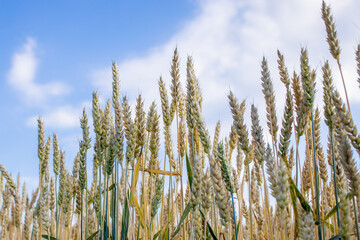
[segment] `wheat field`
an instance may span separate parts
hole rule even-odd
[[[66,168],[64,151],[59,147],[61,141],[56,134],[46,137],[43,119],[38,117],[38,145],[39,185],[29,196],[25,184],[21,186],[20,174],[17,180],[0,163],[0,239],[88,239],[182,239],[186,240],[205,239],[304,239],[359,239],[360,176],[356,161],[360,154],[360,137],[352,115],[345,82],[355,79],[344,79],[340,60],[341,48],[330,6],[323,2],[321,12],[330,52],[333,59],[325,60],[317,70],[310,66],[307,48],[301,48],[300,61],[300,72],[289,73],[283,54],[278,50],[278,75],[286,90],[284,101],[283,115],[280,122],[276,109],[275,93],[266,57],[261,61],[261,87],[266,108],[266,125],[262,126],[257,106],[248,103],[231,90],[227,96],[232,122],[230,133],[220,134],[222,125],[218,122],[215,129],[207,129],[202,112],[203,98],[192,57],[187,58],[185,87],[180,84],[180,68],[178,50],[174,50],[170,68],[171,80],[167,83],[161,78],[157,81],[161,103],[151,103],[149,109],[144,109],[144,101],[141,95],[137,97],[133,113],[127,97],[120,99],[120,82],[117,64],[112,64],[112,97],[102,107],[97,92],[92,94],[92,113],[84,111],[79,123],[82,130],[82,136],[72,170]],[[360,87],[360,44],[355,51],[355,59]],[[335,87],[332,72],[339,71],[342,83],[340,90]],[[315,96],[322,101],[322,110],[314,105]],[[317,94],[315,88],[316,84],[324,89],[322,95]],[[245,119],[249,111],[251,124],[247,127]],[[334,61],[338,67],[332,70],[328,61]],[[264,141],[266,133],[270,135],[269,142]],[[92,124],[88,120],[88,114],[92,115]],[[90,123],[95,131],[90,133]],[[326,128],[320,127],[323,120]],[[339,92],[345,93],[342,99]]]

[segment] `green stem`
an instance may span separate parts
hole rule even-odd
[[[250,168],[248,160],[248,152],[246,155],[246,163],[248,171],[249,177],[249,182],[248,186],[249,192],[249,209],[250,225],[250,240],[254,239],[253,238],[253,232],[252,215],[252,207],[251,190],[251,183]]]
[[[233,213],[235,228],[235,236],[236,240],[238,240],[237,231],[236,217],[234,204],[234,200],[233,193],[231,193],[232,201]]]
[[[99,192],[100,200],[100,205],[99,218],[99,222],[98,224],[100,228],[100,240],[102,239],[102,226],[101,228],[102,224],[102,192],[101,175],[101,163],[99,160],[99,188],[100,194]]]
[[[108,175],[107,179],[106,194],[106,201],[105,216],[106,225],[107,225],[108,215],[108,192],[109,186],[108,188],[109,182],[110,175],[109,177]],[[104,228],[104,239],[107,239],[107,234],[108,234],[106,230],[107,228],[108,230],[107,226],[104,226],[105,230]]]
[[[58,176],[59,175],[55,174],[55,202],[56,200],[55,206],[56,204],[55,209],[56,226],[56,239],[58,239],[58,199],[57,184]]]
[[[138,217],[139,221],[137,232],[137,240],[139,240],[140,228],[140,217],[139,219]]]
[[[336,203],[336,208],[337,220],[338,230],[340,227],[340,219],[338,198],[337,184],[336,175],[335,157],[334,149],[333,134],[333,130],[330,130],[331,146],[332,153],[333,177],[335,197]]]
[[[296,185],[297,189],[299,187],[298,182],[299,184],[299,178],[300,164],[299,159],[300,161],[299,156],[299,149],[298,151],[299,142],[300,138],[296,137]]]
[[[360,240],[360,236],[358,223],[357,212],[357,207],[355,199],[355,196],[353,196],[353,202],[354,214],[356,227],[357,239],[358,240]]]
[[[97,151],[99,167],[98,173],[99,175],[99,183],[98,187],[100,199],[100,205],[99,218],[98,227],[100,227],[99,231],[100,235],[100,240],[102,239],[102,227],[101,229],[102,223],[102,191],[101,174],[102,157],[101,154],[101,146],[99,141],[98,146],[98,153]]]
[[[81,190],[81,238],[79,239],[83,240],[83,190]]]
[[[346,100],[347,106],[350,113],[350,115],[352,115],[351,112],[350,105],[349,103],[347,91],[344,78],[341,66],[339,59],[340,58],[335,59],[337,60],[338,67],[340,72],[341,77],[343,86],[344,88]]]
[[[118,216],[118,180],[118,175],[119,177],[118,168],[118,162],[119,161],[115,160],[115,189],[114,187],[115,195],[115,201],[113,213],[112,236],[113,234],[114,239],[117,239],[118,231],[117,232]]]
[[[170,232],[171,230],[170,225],[170,221],[171,209],[172,211],[171,207],[172,193],[172,169],[170,161],[171,161],[170,156],[169,158],[170,175],[169,184],[169,189],[168,206],[168,225],[169,223],[168,228],[168,239],[170,239]]]
[[[149,235],[150,239],[152,239],[151,234],[152,230],[152,226],[153,218],[151,218],[150,222],[150,226]]]
[[[215,227],[215,234],[218,235],[217,220],[216,208],[216,204],[215,195],[213,195],[213,209],[215,221],[214,225]]]
[[[184,207],[183,202],[184,204],[183,191],[182,173],[182,161],[180,151],[180,138],[179,131],[178,114],[178,110],[176,110],[176,121],[177,137],[178,153],[178,157],[179,167],[181,190],[180,188],[181,194],[181,209],[182,213],[184,211]],[[185,229],[183,226],[183,238],[181,239],[185,239],[185,233],[186,235]]]
[[[86,221],[85,224],[85,239],[87,239],[88,229],[88,192],[86,188],[85,204],[86,208],[85,206],[86,215],[85,220]],[[86,185],[87,187],[87,184]]]
[[[270,240],[273,237],[270,226],[271,224],[270,218],[270,214],[269,209],[270,209],[269,204],[269,200],[268,189],[266,181],[264,166],[265,165],[262,165],[262,169],[264,185],[265,204],[265,208],[267,227],[269,229],[267,229],[269,236]],[[240,208],[239,211],[240,213]],[[240,201],[239,199],[238,201]]]
[[[314,126],[313,111],[311,108],[311,116],[312,134],[313,149],[314,161],[314,173],[316,192],[316,207],[317,211],[318,233],[319,240],[322,240],[321,228],[321,224],[319,223],[321,222],[320,215],[320,198],[319,187],[318,170],[316,158],[316,148],[315,143]]]

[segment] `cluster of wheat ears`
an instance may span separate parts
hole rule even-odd
[[[182,89],[179,79],[179,54],[175,48],[171,66],[170,103],[165,84],[161,77],[158,82],[161,101],[161,115],[154,101],[146,114],[141,94],[136,101],[135,114],[131,114],[131,108],[126,97],[120,101],[119,77],[116,62],[112,66],[113,80],[112,101],[108,100],[103,110],[100,105],[97,93],[93,92],[92,109],[94,139],[90,139],[87,113],[84,109],[80,122],[82,134],[78,153],[74,161],[72,172],[65,167],[65,154],[59,147],[57,135],[45,137],[43,120],[38,118],[39,187],[29,197],[24,183],[21,194],[19,177],[17,183],[0,163],[0,239],[197,239],[359,239],[358,214],[360,203],[360,177],[353,155],[353,147],[360,155],[360,138],[351,113],[340,63],[340,48],[330,7],[322,3],[322,17],[325,23],[329,49],[338,66],[343,83],[346,99],[344,103],[334,85],[331,70],[327,61],[322,65],[321,77],[316,78],[316,72],[309,66],[307,49],[301,48],[300,73],[289,74],[282,54],[278,51],[278,67],[281,80],[286,88],[285,104],[281,125],[277,120],[274,90],[266,58],[262,60],[261,83],[266,105],[267,126],[272,141],[266,144],[257,109],[251,105],[251,126],[247,127],[244,120],[246,101],[239,102],[232,91],[227,96],[233,120],[228,138],[220,139],[220,122],[217,123],[212,141],[202,116],[202,95],[191,57],[187,58],[186,91]],[[314,107],[315,89],[315,80],[320,78],[323,89],[323,117],[319,109]],[[87,180],[87,152],[92,146],[94,154],[92,158],[93,168],[91,182]],[[321,118],[326,122],[328,145],[324,148],[321,143],[320,128]],[[360,84],[360,44],[355,52]],[[160,153],[160,128],[164,133],[164,149]],[[305,149],[299,149],[300,139],[304,142]],[[50,158],[53,165],[50,173]]]

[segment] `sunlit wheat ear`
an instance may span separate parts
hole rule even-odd
[[[244,155],[242,151],[239,142],[237,145],[236,162],[236,166],[237,174],[240,176],[242,170],[244,159]]]
[[[184,109],[183,110],[185,103],[184,96],[182,93],[180,100],[181,98],[179,105],[179,115],[180,119],[179,126],[179,131],[180,143],[179,141],[180,155],[180,156],[182,160],[185,155],[186,149],[186,138],[187,140],[186,131],[186,119]]]
[[[221,125],[220,121],[219,120],[216,124],[213,140],[212,151],[212,155],[215,156],[216,156],[218,144],[220,135]]]
[[[25,240],[29,240],[30,238],[30,233],[31,235],[30,229],[31,231],[31,223],[32,221],[31,212],[28,206],[29,202],[28,204],[28,201],[25,209],[25,215],[23,229],[23,236]]]
[[[335,92],[333,92],[332,96],[336,110],[337,113],[341,121],[342,125],[343,125],[352,144],[355,149],[357,150],[358,154],[360,154],[360,136],[355,125],[351,115],[349,111],[346,108],[340,97],[339,93],[335,90]]]
[[[137,158],[141,149],[145,144],[146,140],[146,121],[144,107],[144,103],[142,99],[142,97],[139,93],[137,100],[136,99],[137,105],[136,103],[135,118],[135,124],[137,125],[136,140],[136,148],[135,155]]]
[[[314,126],[315,144],[316,152],[318,159],[320,174],[321,179],[325,182],[327,182],[328,178],[327,167],[324,154],[323,148],[321,144],[320,120],[321,122],[320,112],[318,108],[317,107],[315,111],[314,122]]]
[[[170,126],[169,125],[171,124],[172,118],[171,120],[170,115],[169,102],[167,92],[165,84],[161,76],[158,82],[160,95],[161,101],[162,113],[164,125]]]
[[[209,159],[210,163],[210,167],[211,177],[212,178],[215,195],[216,202],[218,207],[222,225],[226,227],[228,226],[228,223],[230,219],[230,214],[229,210],[228,205],[230,202],[230,196],[228,192],[226,190],[225,183],[221,175],[221,171],[218,163],[212,158]]]
[[[266,153],[266,158],[267,172],[269,175],[270,187],[272,191],[272,194],[277,201],[278,205],[281,209],[285,208],[289,202],[289,187],[287,171],[283,162],[281,161],[279,166],[280,167],[276,168],[273,155],[272,156],[271,150],[268,146]]]
[[[48,190],[49,184],[49,174],[47,173],[45,173],[43,180],[43,182],[40,197],[39,199],[40,203],[40,216],[42,223],[42,225],[43,229],[47,232],[49,231],[50,223],[48,208],[49,208],[49,188]]]
[[[126,96],[123,97],[122,108],[122,117],[125,134],[126,141],[127,140],[129,140],[130,136],[131,129],[133,124],[131,116],[131,109],[128,100]]]
[[[115,111],[115,127],[116,151],[116,156],[120,164],[122,165],[123,156],[124,156],[123,152],[124,148],[123,144],[124,138],[124,134],[122,117],[121,106],[119,101],[118,100],[115,104],[114,113]]]
[[[81,125],[83,138],[81,142],[80,140],[79,146],[80,156],[79,177],[79,184],[82,191],[86,188],[87,177],[86,164],[87,150],[91,148],[90,143],[91,140],[89,136],[89,132],[88,121],[86,112],[84,107],[83,111],[83,115],[81,119],[80,118],[80,123]]]
[[[261,126],[260,125],[259,117],[257,108],[253,105],[251,107],[251,124],[252,122],[251,132],[255,155],[255,157],[260,165],[262,166],[265,159],[265,144],[263,134],[263,130]]]
[[[201,203],[203,211],[205,215],[206,216],[209,212],[211,208],[213,201],[213,184],[211,179],[210,170],[209,172],[208,168],[203,176],[202,183],[203,186],[202,203]]]
[[[323,0],[322,5],[322,10],[321,8],[322,14],[322,18],[325,24],[327,36],[327,41],[329,45],[329,49],[333,57],[337,60],[339,60],[339,56],[341,51],[339,44],[339,39],[338,41],[335,25],[331,11],[331,8]]]
[[[51,147],[51,138],[50,135],[47,139],[45,146],[43,157],[43,158],[40,164],[40,178],[42,179],[47,171],[49,171],[49,163]]]
[[[360,177],[359,172],[356,166],[353,156],[350,144],[346,136],[343,135],[342,140],[340,144],[340,157],[343,168],[349,183],[350,192],[355,196],[359,197],[360,193]]]
[[[279,149],[280,156],[284,159],[286,155],[287,158],[288,156],[288,150],[290,143],[290,139],[292,132],[292,125],[294,120],[293,113],[293,97],[291,91],[290,83],[290,79],[288,73],[284,60],[284,56],[278,50],[278,67],[281,81],[283,82],[286,88],[286,95],[285,104],[282,122],[282,127],[280,132]]]
[[[330,66],[329,65],[328,61],[326,61],[322,68],[323,76],[323,93],[324,111],[325,123],[329,128],[331,132],[333,128],[333,117],[335,113],[335,109],[334,104],[332,98],[332,94],[334,90],[333,79]]]
[[[232,153],[235,148],[236,148],[238,140],[238,137],[235,125],[233,124],[232,123],[231,128],[229,134],[229,160],[231,160]]]
[[[351,233],[350,229],[352,229],[352,222],[350,214],[350,201],[348,197],[347,199],[347,185],[345,181],[345,179],[339,179],[339,185],[343,185],[339,189],[339,201],[340,199],[339,205],[341,224],[340,223],[339,235],[344,239],[350,239],[350,233]]]
[[[19,189],[17,189],[14,200],[15,204],[14,210],[12,216],[13,214],[13,220],[14,224],[18,230],[20,227],[20,221],[21,215],[20,217],[21,211],[21,204],[20,194],[18,190]],[[17,185],[18,183],[18,187],[19,186],[19,182],[18,181]]]
[[[262,91],[264,95],[266,106],[266,111],[267,123],[269,131],[273,139],[273,142],[276,143],[277,141],[277,131],[278,129],[276,113],[275,100],[275,95],[273,87],[273,83],[270,77],[270,73],[268,67],[267,60],[263,57],[261,65],[262,70],[261,71]]]
[[[1,173],[7,181],[7,182],[9,185],[11,189],[11,190],[15,192],[16,190],[16,185],[13,179],[10,174],[6,171],[5,167],[1,164],[0,165],[0,171]]]
[[[296,137],[299,138],[304,134],[305,128],[308,121],[309,116],[306,105],[304,103],[304,97],[303,90],[301,84],[300,77],[294,71],[292,79],[292,88],[294,95],[293,94],[295,108],[294,108],[296,115],[296,120],[295,129]]]
[[[54,177],[51,177],[50,185],[49,200],[49,207],[50,211],[53,211],[55,208],[56,201],[55,200],[56,196],[55,195],[55,181]]]
[[[249,144],[248,133],[246,126],[244,122],[245,102],[244,100],[239,106],[237,99],[231,91],[228,95],[229,102],[230,108],[232,114],[234,126],[236,127],[236,129],[239,139],[238,138],[240,145],[241,149],[247,154],[250,152],[250,148]]]
[[[69,173],[67,173],[65,177],[64,196],[63,209],[62,209],[65,216],[65,221],[64,223],[65,227],[68,227],[70,223],[70,216],[72,205],[73,192],[72,181],[71,177]]]
[[[304,240],[311,240],[315,239],[315,237],[314,224],[315,224],[313,216],[311,212],[307,212],[305,211],[300,207],[298,207],[299,217],[299,237]]]
[[[118,68],[117,63],[114,61],[112,64],[112,80],[113,78],[112,85],[112,100],[113,108],[115,108],[115,105],[118,101],[119,103],[120,91],[120,84]]]
[[[205,123],[203,118],[202,117],[201,110],[198,102],[195,101],[191,104],[194,110],[194,117],[193,115],[196,124],[196,128],[199,134],[199,136],[201,140],[201,142],[204,148],[204,151],[208,154],[210,154],[211,145],[210,140],[209,134],[205,126]]]
[[[309,65],[308,52],[306,48],[302,48],[301,51],[300,63],[301,71],[301,75],[303,91],[304,101],[306,106],[310,108],[312,108],[315,98],[315,79],[314,72],[312,72]]]
[[[203,228],[202,220],[201,216],[200,211],[196,211],[194,214],[194,222],[193,226],[195,234],[195,238],[197,239],[201,239],[203,234],[203,231],[202,226]]]
[[[110,100],[108,100],[105,106],[105,110],[103,114],[103,116],[101,120],[101,130],[100,139],[101,149],[104,151],[106,151],[110,144],[111,125],[112,118],[111,105]]]
[[[99,97],[96,91],[94,91],[92,97],[93,95],[92,102],[92,114],[93,120],[94,130],[96,134],[100,134],[101,128],[101,113],[100,108]]]
[[[201,203],[201,197],[203,193],[203,171],[200,157],[197,155],[195,155],[194,162],[193,181],[191,188],[191,192],[192,202],[194,209]]]
[[[152,200],[151,205],[151,218],[152,220],[155,216],[157,212],[161,202],[163,191],[164,177],[160,178],[159,178],[156,184],[156,188],[155,193]]]
[[[284,84],[286,86],[290,86],[290,80],[288,70],[285,64],[285,62],[283,54],[278,50],[277,51],[278,61],[277,59],[279,73],[280,77],[280,79]]]
[[[33,215],[33,224],[32,235],[37,236],[38,234],[39,228],[38,217],[37,215]]]
[[[134,155],[136,140],[136,135],[137,129],[136,131],[136,126],[134,123],[133,125],[130,132],[129,138],[126,144],[127,144],[126,149],[125,158],[127,163],[130,163],[130,166],[133,166],[134,164]]]
[[[172,98],[171,109],[174,107],[178,107],[181,95],[180,73],[180,71],[179,64],[180,66],[178,51],[176,47],[173,54],[170,73],[171,75],[171,87],[170,85],[171,94]]]
[[[65,161],[64,152],[61,151],[60,164],[60,170],[59,185],[58,202],[58,206],[61,207],[63,203],[65,197],[65,193],[67,181],[66,174],[67,176],[67,170],[65,166]]]
[[[224,153],[224,149],[223,142],[220,142],[218,145],[218,149],[216,157],[216,160],[219,162],[221,171],[222,173],[223,181],[224,179],[226,189],[231,193],[234,193],[235,191],[232,178],[230,169],[228,159],[227,160]]]
[[[44,157],[45,147],[45,138],[44,127],[44,123],[41,117],[39,117],[37,121],[38,121],[38,156],[40,160],[40,164],[41,163]]]
[[[150,153],[149,167],[152,169],[159,169],[159,160],[158,160],[160,145],[160,138],[159,119],[160,117],[157,112],[155,103],[153,103],[154,112],[153,113],[150,120],[150,124],[149,129],[150,127],[150,140],[149,145]]]
[[[195,109],[192,109],[192,104],[197,101],[197,96],[195,78],[193,66],[192,57],[188,56],[187,61],[187,68],[186,89],[186,118],[188,129],[192,130],[195,126],[194,113]]]
[[[58,139],[57,134],[54,134],[53,137],[53,170],[55,174],[55,175],[59,175],[60,152],[59,147]]]

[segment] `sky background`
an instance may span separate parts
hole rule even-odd
[[[343,90],[335,63],[328,51],[325,29],[321,16],[321,0],[256,0],[248,1],[242,0],[124,1],[51,1],[3,1],[0,8],[0,117],[0,161],[13,176],[20,172],[23,180],[32,188],[37,185],[38,171],[36,118],[41,115],[45,122],[46,137],[56,132],[59,136],[60,147],[66,152],[66,163],[70,168],[76,154],[81,133],[79,118],[85,106],[90,116],[91,97],[94,90],[98,91],[103,105],[111,95],[111,65],[113,60],[118,62],[121,85],[121,96],[127,96],[133,105],[138,94],[142,94],[147,108],[154,99],[160,107],[157,85],[158,80],[161,74],[169,88],[170,84],[169,70],[173,51],[177,45],[180,56],[181,82],[185,82],[186,56],[193,55],[195,69],[204,95],[203,114],[208,128],[212,136],[217,121],[221,119],[223,136],[230,130],[231,118],[226,96],[231,89],[239,99],[246,99],[248,104],[247,116],[252,103],[258,107],[265,133],[265,111],[260,79],[261,60],[264,55],[268,60],[276,92],[278,120],[280,124],[286,89],[279,80],[276,52],[277,48],[283,53],[290,73],[299,70],[299,56],[301,47],[308,47],[311,66],[317,70],[317,106],[321,109],[321,66],[328,58],[332,67],[336,84],[342,95]],[[360,118],[360,90],[356,81],[355,49],[360,40],[360,2],[355,0],[326,1],[331,4],[342,49],[341,59],[355,122]]]

